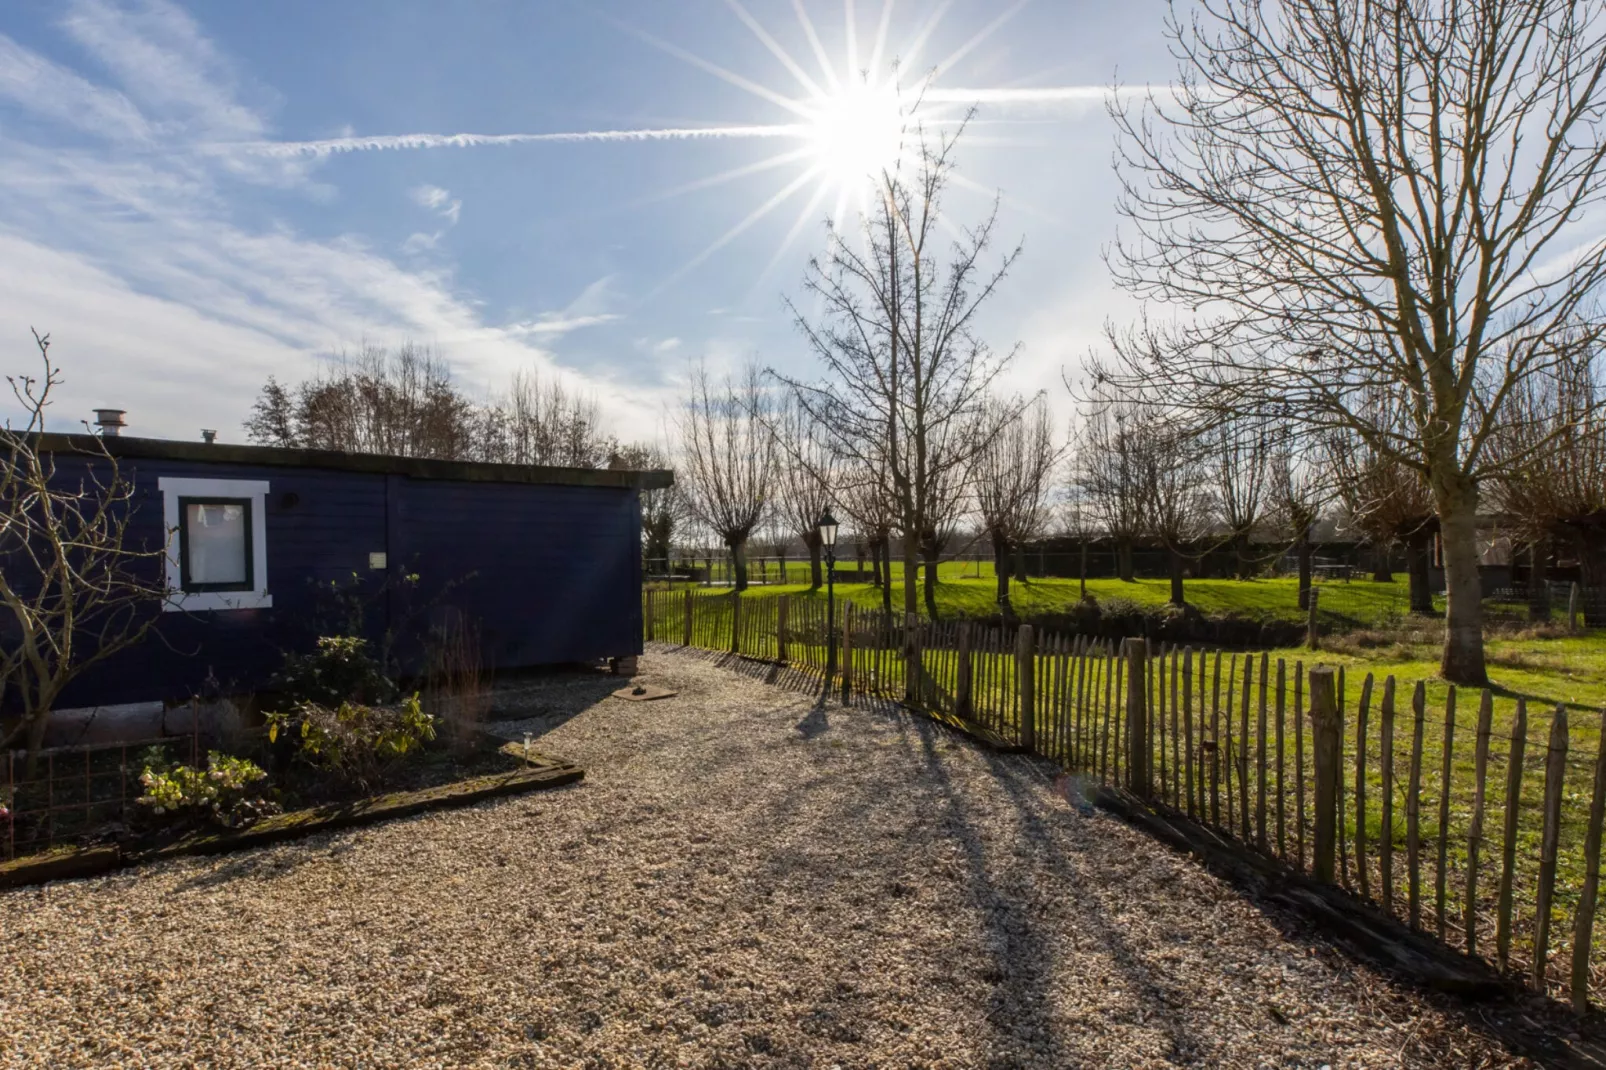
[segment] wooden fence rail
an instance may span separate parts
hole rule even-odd
[[[1531,718],[1527,700],[1479,693],[1475,721],[1459,721],[1457,689],[1365,674],[1351,703],[1343,670],[1128,638],[1119,645],[1048,631],[889,615],[844,604],[829,621],[822,598],[650,591],[645,594],[644,630],[649,640],[783,663],[824,679],[830,638],[839,642],[837,678],[823,682],[847,696],[878,696],[958,718],[1052,760],[1090,782],[1119,785],[1361,898],[1541,991],[1567,996],[1580,1011],[1606,994],[1606,959],[1594,924],[1606,797],[1606,727],[1599,712],[1556,710]]]

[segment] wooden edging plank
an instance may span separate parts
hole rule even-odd
[[[349,828],[412,815],[431,810],[463,806],[493,798],[559,786],[582,780],[585,770],[572,764],[547,762],[535,768],[515,770],[407,792],[392,793],[346,804],[334,804],[275,816],[246,829],[214,833],[198,833],[162,846],[141,851],[107,845],[53,852],[0,864],[0,888],[100,875],[121,867],[178,857],[221,853],[282,842],[321,832]]]

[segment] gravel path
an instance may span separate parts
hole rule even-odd
[[[950,1066],[1521,1066],[1455,1016],[1331,954],[1293,941],[1230,888],[1109,817],[1072,806],[1036,762],[987,754],[925,722],[890,713],[828,707],[688,656],[654,653],[642,662],[646,680],[681,690],[668,702],[634,704],[602,699],[616,680],[578,676],[535,682],[506,700],[535,719],[498,726],[588,768],[582,785],[214,859],[185,859],[99,879],[0,893],[0,1066]]]

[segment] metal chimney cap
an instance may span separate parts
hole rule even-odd
[[[119,408],[96,408],[96,425],[100,427],[103,434],[114,435],[119,433],[119,429],[126,426],[126,422],[123,418],[127,411]]]
[[[206,444],[214,444],[218,433],[216,429],[201,429],[202,440]]]

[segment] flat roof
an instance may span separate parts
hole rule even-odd
[[[45,433],[37,437],[43,450],[94,455],[104,446],[105,452],[118,459],[158,459],[207,464],[230,464],[346,471],[380,475],[400,475],[415,479],[652,489],[667,488],[675,481],[673,471],[542,466],[434,459],[337,451],[199,442],[140,437]]]

